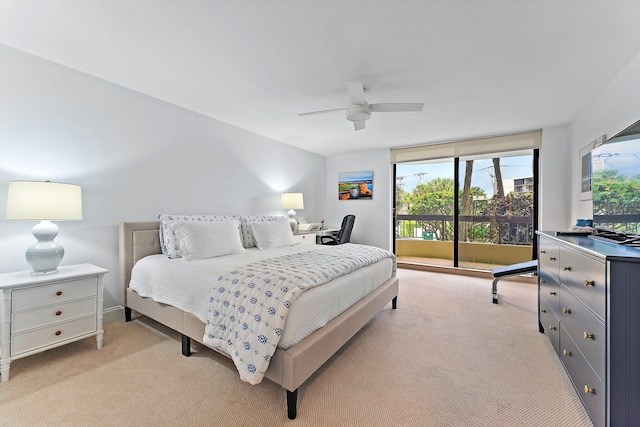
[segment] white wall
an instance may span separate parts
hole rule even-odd
[[[579,153],[582,148],[604,134],[609,138],[640,119],[640,53],[638,53],[630,63],[612,80],[591,105],[586,108],[573,122],[571,127],[572,167],[572,218],[592,218],[592,201],[579,201]]]
[[[279,205],[279,193],[286,191],[304,192],[305,209],[298,212],[310,220],[320,220],[325,213],[326,177],[326,161],[324,157],[277,142],[16,50],[0,44],[0,243],[3,249],[0,259],[0,272],[29,270],[23,252],[36,241],[30,233],[34,222],[4,220],[8,182],[14,180],[52,180],[82,185],[84,220],[75,222],[58,222],[60,233],[56,241],[65,247],[66,254],[62,264],[89,262],[111,270],[105,278],[105,309],[119,306],[118,277],[118,224],[123,221],[154,221],[159,213],[228,214],[287,214]]]
[[[330,226],[340,226],[343,217],[348,214],[354,214],[356,218],[351,238],[351,243],[367,244],[390,250],[392,246],[391,217],[391,201],[392,193],[390,156],[388,149],[379,149],[329,157],[327,161],[326,186],[327,190],[326,204],[327,210],[325,223]],[[369,200],[338,200],[338,176],[340,172],[373,171],[373,198]]]
[[[571,157],[570,128],[566,126],[544,128],[542,132],[542,138],[540,150],[539,173],[539,195],[538,199],[539,205],[539,229],[545,231],[568,230],[571,224],[571,204],[566,202],[570,200],[571,190]]]

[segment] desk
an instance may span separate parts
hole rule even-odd
[[[326,228],[324,229],[315,231],[316,237],[316,243],[318,244],[322,244],[321,239],[322,236],[328,236],[337,235],[340,230],[340,228]]]

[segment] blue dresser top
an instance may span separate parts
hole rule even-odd
[[[608,259],[619,259],[623,258],[627,262],[640,262],[640,248],[636,248],[608,242],[582,235],[569,235],[562,232],[536,231],[537,234],[545,236],[562,243],[568,243],[577,246],[586,251],[594,255]]]

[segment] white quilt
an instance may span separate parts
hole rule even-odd
[[[253,384],[261,382],[280,339],[287,315],[291,306],[303,291],[326,283],[366,266],[394,256],[391,252],[370,246],[344,244],[322,251],[313,251],[287,255],[238,267],[219,276],[209,299],[211,306],[208,312],[204,338],[206,344],[231,356],[243,380]]]

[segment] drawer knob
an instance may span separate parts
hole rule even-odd
[[[563,266],[563,270],[566,271],[570,271],[571,269],[571,267],[567,266]]]
[[[555,261],[556,259],[556,257],[550,257],[550,259],[549,257],[550,261]]]
[[[563,310],[562,310],[564,314],[570,314],[571,312],[571,310],[567,308],[563,308]]]
[[[587,286],[594,286],[594,281],[590,280],[584,280],[584,285]]]
[[[61,335],[62,332],[59,330],[55,332],[56,337],[57,336]]]
[[[552,296],[557,295],[557,292],[553,291],[550,291],[549,294],[550,295]]]
[[[549,327],[550,330],[556,330],[557,328],[555,326],[551,325]]]
[[[540,279],[540,282],[543,283],[547,283],[545,279]]]
[[[545,254],[547,252],[545,250],[541,250],[540,252],[541,254]]]
[[[59,316],[63,313],[61,311],[57,311],[55,314],[57,316]]]
[[[584,339],[594,339],[594,335],[592,334],[590,334],[586,332],[585,331],[583,335]]]
[[[588,387],[588,385],[585,385],[584,388],[585,393],[588,393],[595,394],[595,390],[592,388]]]
[[[55,295],[58,296],[60,296],[64,293],[61,291],[57,291]]]
[[[546,309],[541,309],[540,312],[542,313],[546,313],[547,312]]]
[[[571,356],[571,352],[565,349],[564,351],[563,349],[563,355],[566,356]]]

